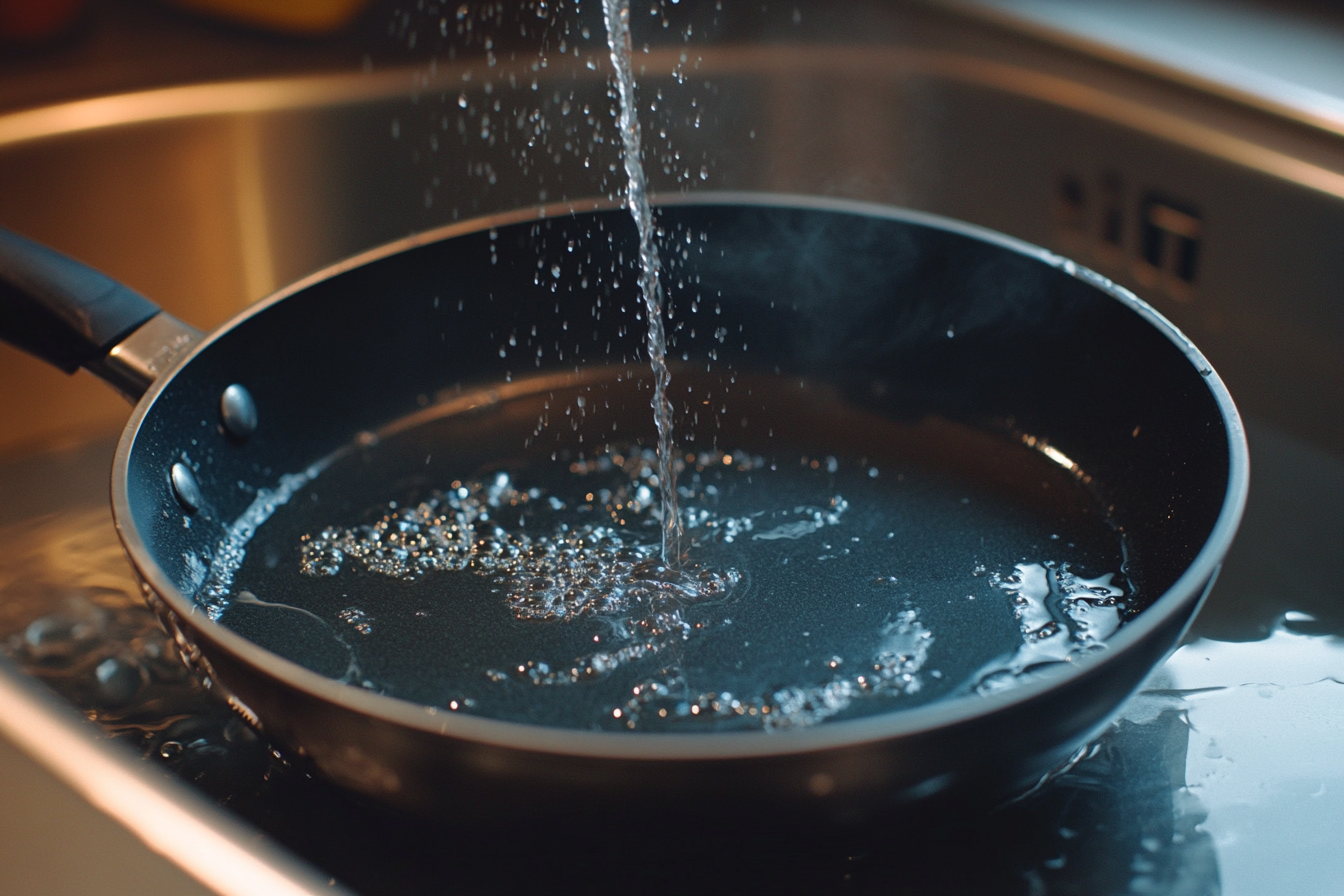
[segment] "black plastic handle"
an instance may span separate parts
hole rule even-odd
[[[0,339],[71,373],[102,358],[126,336],[159,312],[159,308],[141,295],[98,272],[54,250],[0,228]]]

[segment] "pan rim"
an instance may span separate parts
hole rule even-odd
[[[266,650],[205,616],[198,604],[177,589],[151,557],[135,525],[129,506],[129,465],[139,430],[160,396],[177,374],[223,335],[290,296],[353,269],[425,245],[499,226],[623,207],[621,202],[606,198],[575,200],[510,210],[426,230],[353,255],[304,277],[246,308],[206,336],[153,383],[134,408],[117,445],[110,482],[115,529],[137,572],[177,617],[192,619],[193,635],[270,679],[282,681],[308,696],[381,721],[433,735],[536,754],[559,754],[578,758],[641,761],[747,759],[797,755],[897,739],[974,721],[1032,702],[1114,662],[1207,592],[1242,520],[1249,488],[1249,456],[1244,425],[1224,382],[1194,344],[1162,314],[1125,287],[1054,252],[985,227],[926,212],[860,200],[783,193],[706,191],[652,198],[656,206],[749,206],[830,211],[913,223],[974,238],[1024,255],[1084,282],[1125,305],[1166,336],[1202,376],[1214,398],[1228,439],[1229,471],[1222,507],[1202,547],[1174,584],[1105,642],[1107,648],[1043,671],[1031,680],[994,694],[950,696],[928,704],[805,728],[774,732],[660,733],[567,729],[474,716],[378,694],[331,679]]]

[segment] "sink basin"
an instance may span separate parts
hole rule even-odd
[[[1344,321],[1337,309],[1344,267],[1334,236],[1344,229],[1344,138],[1269,113],[1098,63],[927,8],[904,6],[829,25],[810,41],[705,44],[683,63],[681,45],[654,48],[642,58],[647,72],[680,72],[681,77],[645,75],[640,90],[661,92],[669,155],[650,167],[655,190],[714,189],[824,194],[898,204],[969,220],[1056,249],[1131,287],[1175,320],[1211,356],[1244,409],[1324,445],[1344,446],[1344,418],[1309,395],[1344,390]],[[604,74],[570,55],[534,74],[529,57],[489,67],[476,59],[409,68],[188,85],[79,100],[0,115],[0,224],[49,243],[117,277],[196,326],[210,328],[279,286],[344,256],[415,231],[491,211],[613,192],[613,143],[587,147],[590,116],[611,134]],[[75,431],[114,427],[126,412],[119,400],[83,373],[71,380],[0,346],[0,380],[12,385],[0,407],[0,453],[58,440]]]

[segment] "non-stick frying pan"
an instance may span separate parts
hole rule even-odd
[[[418,637],[394,605],[363,607],[383,619],[391,670],[383,683],[343,674],[312,625],[341,628],[321,600],[299,613],[303,595],[241,594],[218,564],[264,539],[266,517],[326,507],[332,521],[354,523],[371,502],[444,488],[455,467],[489,458],[491,433],[508,430],[511,396],[547,395],[607,374],[644,384],[633,228],[624,212],[599,203],[498,216],[423,233],[323,270],[252,307],[213,334],[201,335],[110,280],[12,234],[0,240],[4,338],[71,372],[83,365],[138,401],[117,449],[111,488],[116,524],[146,594],[191,666],[266,736],[338,783],[393,805],[475,819],[639,806],[778,818],[855,818],[943,794],[1002,793],[1034,783],[1092,738],[1178,640],[1210,587],[1240,519],[1249,480],[1243,428],[1227,391],[1198,350],[1152,308],[1103,278],[1039,248],[969,225],[900,209],[812,198],[722,194],[660,204],[673,317],[674,385],[708,374],[747,384],[794,383],[807,395],[729,419],[730,434],[701,425],[701,436],[726,448],[791,430],[789,448],[825,457],[835,444],[897,470],[905,450],[957,489],[959,443],[945,434],[974,432],[1042,459],[1100,510],[1125,584],[1127,621],[1100,646],[1032,670],[1009,688],[976,688],[924,678],[936,696],[786,730],[596,730],[460,711],[416,676],[455,642],[453,629]],[[788,593],[790,581],[761,574],[744,603],[779,593],[781,625],[795,612],[841,622],[848,593]],[[948,602],[935,636],[946,668],[983,647],[986,612]],[[937,604],[943,567],[986,560],[949,547],[910,573],[915,603]],[[1043,482],[1015,482],[1012,463],[985,480],[1008,505]],[[457,441],[424,448],[415,435],[443,420],[465,420]],[[941,546],[956,546],[959,526],[952,511],[921,524]],[[256,569],[285,568],[292,556],[249,554]],[[1012,624],[1013,609],[1003,594],[995,616]],[[808,432],[819,406],[829,433]],[[541,431],[580,432],[560,419]]]

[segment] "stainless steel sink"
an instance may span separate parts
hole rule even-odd
[[[829,4],[802,4],[804,27],[734,35],[722,42],[658,44],[644,57],[643,98],[662,104],[659,119],[675,155],[653,159],[654,188],[795,192],[895,203],[975,222],[1054,249],[1129,286],[1173,319],[1212,358],[1250,422],[1257,480],[1243,533],[1200,626],[1231,641],[1261,637],[1287,609],[1316,616],[1322,631],[1340,633],[1338,537],[1344,522],[1336,497],[1344,480],[1344,251],[1344,134],[1287,111],[1103,55],[950,1],[924,4],[854,4],[842,18]],[[423,66],[206,83],[89,98],[0,114],[0,224],[55,246],[121,279],[191,324],[210,328],[280,286],[369,247],[433,226],[491,211],[612,193],[613,143],[586,147],[589,114],[612,134],[601,53],[587,47],[534,72],[532,56],[491,66],[479,57]],[[44,515],[81,526],[104,508],[106,455],[128,408],[110,390],[83,373],[70,378],[0,345],[0,525],[22,527]],[[27,623],[9,616],[64,598],[0,599],[0,623]],[[116,550],[109,520],[80,529],[99,550]],[[102,583],[124,597],[134,587],[123,570]]]
[[[1344,447],[1344,416],[1317,398],[1344,388],[1343,254],[1337,248],[1344,221],[1344,136],[925,6],[874,7],[816,30],[818,37],[692,46],[682,82],[647,74],[640,89],[665,96],[660,121],[680,159],[653,172],[656,189],[765,190],[845,196],[911,206],[980,223],[1056,249],[1130,286],[1176,320],[1216,362],[1245,410],[1328,446]],[[122,279],[193,324],[209,328],[286,282],[350,254],[419,229],[493,210],[611,192],[612,143],[579,151],[589,132],[584,106],[611,132],[603,75],[566,55],[534,73],[532,56],[488,68],[479,58],[415,68],[193,85],[82,100],[0,116],[0,223],[50,243]],[[80,426],[111,426],[124,410],[85,375],[72,383],[3,347],[0,378],[13,385],[0,406],[0,451]],[[519,163],[534,111],[544,120],[545,157]],[[656,47],[643,60],[648,73],[672,73],[684,48]],[[484,140],[481,114],[495,116]]]

